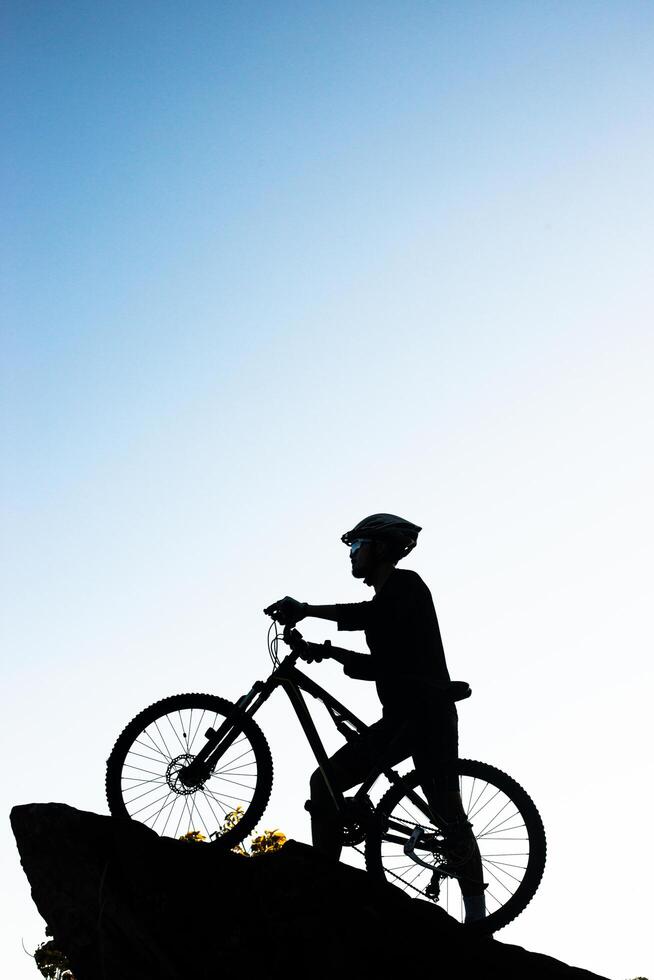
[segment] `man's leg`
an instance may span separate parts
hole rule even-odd
[[[444,831],[451,854],[450,863],[460,872],[459,883],[466,908],[466,921],[483,917],[485,913],[483,871],[480,852],[472,829],[468,823],[459,788],[456,766],[458,755],[458,735],[457,714],[454,705],[446,705],[441,712],[423,714],[414,724],[414,735],[413,760],[424,792],[437,824]]]
[[[393,728],[383,719],[370,727],[366,733],[339,749],[330,760],[330,778],[336,790],[343,792],[363,782],[374,766],[378,764],[393,737]],[[311,798],[307,808],[310,810],[313,847],[337,861],[342,850],[341,821],[333,799],[320,769],[316,769],[310,780]],[[405,741],[403,746],[398,743],[394,759],[388,764],[395,764],[410,754]]]
[[[445,788],[440,788],[437,783],[423,788],[432,811],[436,814],[439,825],[444,831],[450,830],[447,839],[452,855],[449,863],[455,865],[461,874],[459,883],[463,897],[482,894],[484,890],[483,871],[480,852],[472,829],[468,823],[462,801],[460,792]]]

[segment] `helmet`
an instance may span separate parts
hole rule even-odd
[[[384,513],[379,513],[366,517],[351,530],[342,535],[341,539],[348,547],[355,539],[363,539],[384,541],[390,545],[395,560],[399,560],[407,555],[416,545],[418,535],[422,528],[395,515]]]

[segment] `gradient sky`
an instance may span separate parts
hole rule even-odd
[[[462,754],[506,768],[530,792],[542,812],[549,839],[548,868],[533,904],[499,936],[618,980],[650,973],[651,751],[652,353],[654,6],[648,2],[218,2],[14,2],[3,10],[2,346],[3,705],[4,813],[16,802],[56,800],[104,813],[104,762],[120,730],[141,707],[170,693],[200,689],[234,698],[268,670],[262,607],[287,592],[310,602],[366,598],[352,578],[340,534],[368,512],[392,510],[423,526],[420,546],[406,564],[422,573],[435,597],[451,673],[470,682],[475,694],[460,710]],[[312,761],[280,694],[260,718],[276,760],[276,785],[263,823],[307,841],[306,793]],[[3,842],[3,963],[14,978],[37,976],[20,945],[33,949],[44,936],[6,824]],[[307,668],[366,718],[376,717],[375,693],[329,664]],[[313,622],[304,631],[313,639],[334,635],[332,626]]]

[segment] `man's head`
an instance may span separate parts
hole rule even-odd
[[[385,569],[390,570],[415,547],[421,528],[395,515],[387,514],[374,514],[359,522],[353,529],[342,536],[342,541],[349,546],[353,577],[364,579],[367,584],[372,584],[378,572]]]

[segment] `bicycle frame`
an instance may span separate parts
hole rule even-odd
[[[245,717],[253,717],[277,688],[281,687],[288,697],[311,747],[331,797],[340,816],[345,821],[345,797],[335,786],[334,774],[326,751],[303,695],[310,695],[323,703],[338,731],[348,740],[365,733],[369,727],[331,694],[295,666],[299,655],[293,651],[284,658],[266,681],[256,681],[248,693],[239,699],[233,711],[216,730],[208,729],[206,733],[207,742],[186,770],[183,779],[189,785],[213,769],[220,758],[237,738],[240,730],[239,722]],[[383,774],[392,784],[402,779],[391,767],[381,764],[373,767],[355,795],[350,800],[363,803],[374,783]]]

